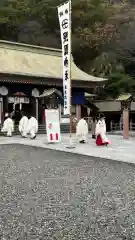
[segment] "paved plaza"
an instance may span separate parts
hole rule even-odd
[[[134,202],[135,196],[135,165],[128,163],[105,159],[86,156],[47,149],[44,147],[35,147],[34,144],[43,142],[43,138],[39,136],[37,140],[33,141],[33,146],[26,146],[18,144],[3,144],[7,141],[5,137],[1,146],[0,144],[0,239],[3,240],[100,240],[135,240],[135,206]],[[14,141],[19,141],[19,138],[16,137]],[[94,142],[90,149],[94,148]],[[79,146],[77,149],[81,151]],[[87,145],[87,150],[90,148]]]
[[[109,140],[111,140],[112,144],[107,147],[101,146],[102,147],[97,147],[95,143],[95,140],[92,139],[90,135],[89,136],[87,144],[80,144],[77,142],[75,134],[73,134],[73,146],[75,146],[75,148],[71,149],[66,148],[69,144],[69,135],[67,134],[63,134],[62,137],[62,141],[61,143],[49,144],[47,142],[46,135],[38,135],[36,139],[35,140],[27,139],[23,139],[19,137],[21,136],[15,136],[11,138],[4,137],[0,137],[0,144],[6,144],[17,143],[27,145],[35,146],[45,148],[62,151],[75,153],[84,155],[89,156],[99,157],[109,159],[126,162],[133,163],[135,163],[135,138],[131,138],[127,140],[125,140],[119,135],[108,135]]]

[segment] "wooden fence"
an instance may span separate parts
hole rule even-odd
[[[122,131],[123,129],[123,123],[121,122],[116,122],[118,123],[111,121],[110,126],[111,131]],[[135,122],[134,124],[131,120],[129,123],[129,130],[131,131],[135,131]]]
[[[117,122],[111,121],[110,126],[110,131],[122,131],[123,129],[123,124],[120,120],[120,122]],[[87,121],[89,129],[89,131],[91,131],[92,123],[92,118],[90,117],[86,117],[85,120]],[[129,130],[131,131],[135,131],[135,122],[134,124],[131,120],[129,123]]]

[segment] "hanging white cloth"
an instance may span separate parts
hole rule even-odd
[[[2,129],[1,128],[1,132],[6,133],[8,134],[6,135],[11,137],[12,135],[13,130],[14,132],[14,123],[12,119],[10,118],[8,118],[4,121]]]

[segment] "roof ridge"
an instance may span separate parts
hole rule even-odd
[[[44,50],[51,51],[54,52],[52,51],[56,52],[60,52],[58,53],[62,52],[62,50],[57,48],[52,48],[46,47],[35,45],[28,44],[16,42],[8,41],[4,40],[0,40],[0,45],[5,44],[11,46],[9,45],[14,46],[15,46],[27,48],[28,46],[29,50],[31,47],[31,49]]]

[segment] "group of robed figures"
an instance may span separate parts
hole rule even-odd
[[[31,116],[32,115],[27,116],[24,112],[22,112],[22,116],[19,122],[18,129],[20,133],[23,138],[27,138],[28,136],[29,135],[31,139],[35,139],[36,137],[36,135],[38,131],[38,122],[35,117]],[[14,126],[14,122],[10,114],[6,113],[5,115],[5,119],[1,131],[2,132],[8,137],[12,137],[12,135],[15,129]]]
[[[27,138],[28,136],[29,135],[31,139],[35,139],[38,131],[38,122],[36,118],[30,115],[28,116],[23,112],[22,111],[22,116],[19,122],[18,129],[20,133],[23,138]],[[96,142],[96,145],[101,146],[106,145],[106,146],[110,143],[106,135],[106,125],[104,115],[101,114],[98,119],[97,121],[95,118],[92,131],[92,138],[95,138]],[[86,143],[88,138],[88,125],[85,119],[83,118],[79,120],[76,127],[76,134],[78,139],[80,143]],[[6,135],[4,136],[12,137],[12,135],[14,131],[14,122],[11,116],[7,113],[5,114],[5,118],[1,132],[2,132]]]
[[[106,135],[106,126],[105,119],[103,114],[101,114],[98,119],[99,120],[94,119],[93,127],[92,132],[92,138],[95,138],[97,147],[98,146],[103,146],[103,145],[107,146],[110,142],[108,139]],[[80,143],[85,143],[87,142],[88,134],[88,125],[85,119],[83,117],[82,120],[81,118],[77,124],[76,130],[76,134],[78,138]]]

